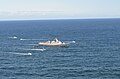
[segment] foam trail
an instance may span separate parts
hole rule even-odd
[[[29,46],[34,46],[39,44],[22,44],[20,45]]]
[[[39,45],[37,44],[27,44],[30,45]]]
[[[76,43],[76,41],[66,41],[65,43],[71,44],[72,43]]]
[[[72,41],[72,43],[77,43],[74,41]]]
[[[12,52],[8,52],[10,53],[20,55],[32,55],[32,53],[20,53]]]
[[[38,51],[45,51],[47,49],[42,48],[44,49],[24,49],[27,50],[32,50],[35,51],[33,50]]]
[[[15,36],[11,37],[7,37],[13,39],[17,39],[17,37]]]
[[[22,41],[29,40],[46,40],[44,39],[25,39],[21,38],[20,40]]]

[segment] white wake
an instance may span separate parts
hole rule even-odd
[[[32,53],[22,53],[12,52],[8,52],[12,54],[23,55],[32,55]]]

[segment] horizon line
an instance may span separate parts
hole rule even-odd
[[[89,18],[48,18],[36,19],[1,19],[0,21],[26,21],[39,20],[83,20],[92,19],[90,20],[95,19],[120,19],[120,17],[91,17]]]

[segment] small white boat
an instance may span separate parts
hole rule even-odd
[[[48,46],[67,46],[69,45],[65,43],[60,41],[56,38],[52,41],[43,42],[39,42],[39,45]]]

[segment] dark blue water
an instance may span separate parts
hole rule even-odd
[[[92,20],[90,19],[88,20],[54,20],[48,21],[50,20],[26,21],[1,21],[0,24],[0,78],[3,79],[120,79],[120,19],[96,19]],[[56,37],[63,41],[68,42],[70,42],[69,47],[65,48],[57,47],[43,47],[47,50],[37,50],[44,48],[41,46],[37,46],[39,42],[44,41],[51,40],[55,38]]]

